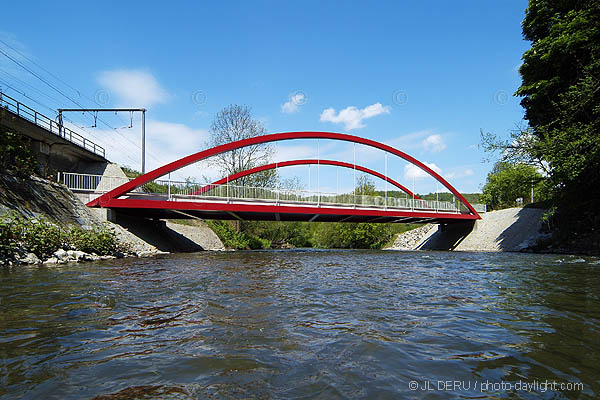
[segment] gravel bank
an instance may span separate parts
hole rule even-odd
[[[470,251],[521,251],[533,246],[539,240],[548,236],[540,232],[542,225],[542,217],[546,210],[529,208],[511,208],[482,214],[482,219],[477,221],[472,228],[464,225],[464,231],[461,235],[457,235],[457,230],[452,227],[443,231],[434,225],[428,225],[400,234],[396,239],[390,250],[447,250]]]
[[[471,233],[456,247],[456,250],[469,251],[521,251],[534,245],[539,240],[548,236],[539,232],[542,226],[542,217],[546,211],[545,209],[523,208],[510,208],[507,209],[489,212],[482,215],[482,220],[476,222]]]

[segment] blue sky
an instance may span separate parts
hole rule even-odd
[[[512,96],[521,81],[517,71],[522,53],[530,46],[521,36],[521,23],[528,1],[514,0],[503,2],[462,1],[286,2],[277,1],[160,3],[150,2],[66,2],[8,3],[2,6],[5,16],[0,32],[0,47],[68,96],[87,107],[147,107],[148,167],[153,168],[203,148],[213,115],[227,104],[251,105],[255,117],[263,121],[269,132],[320,130],[350,133],[390,144],[433,166],[463,193],[479,191],[492,165],[481,161],[487,156],[477,147],[480,129],[504,135],[522,121],[523,113],[518,99]],[[90,116],[69,115],[77,129],[106,147],[108,159],[139,168],[139,117],[135,116],[134,128],[114,129],[129,125],[130,115],[100,115],[107,124],[93,128]],[[7,93],[53,117],[52,109],[77,105],[0,54],[0,87]],[[433,180],[424,179],[403,161],[389,158],[387,168],[389,176],[422,193],[437,190]],[[317,144],[313,141],[297,141],[276,145],[277,159],[317,157]],[[353,162],[353,147],[345,143],[320,141],[319,156]],[[337,173],[325,167],[318,174],[323,191],[352,185],[351,171]],[[384,155],[358,147],[357,163],[385,172]],[[217,173],[204,165],[181,171],[179,176],[213,176]],[[281,171],[285,178],[296,174],[308,188],[308,166]],[[311,189],[315,186],[316,169],[311,172]]]

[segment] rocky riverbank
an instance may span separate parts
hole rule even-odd
[[[73,227],[78,228],[80,232],[89,232],[95,230],[104,230],[118,243],[110,253],[91,249],[84,252],[74,246],[63,247],[44,252],[45,257],[28,250],[24,243],[6,236],[10,234],[10,222],[4,224],[0,233],[0,265],[33,264],[61,264],[69,262],[93,261],[118,257],[144,257],[171,252],[210,250],[221,250],[225,247],[211,229],[201,221],[195,221],[186,226],[170,222],[134,219],[116,223],[105,221],[93,213],[65,186],[43,179],[35,177],[25,178],[7,174],[0,174],[0,218],[13,215],[22,220],[31,222],[22,225],[38,224],[39,220],[47,221],[48,227],[66,232],[67,236]],[[37,228],[43,233],[44,229]]]
[[[385,250],[415,250],[418,246],[432,231],[437,229],[436,225],[432,224],[427,224],[422,226],[405,232],[398,235],[394,241],[393,244],[383,249]]]

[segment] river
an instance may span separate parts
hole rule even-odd
[[[292,251],[212,252],[160,256],[155,258],[110,260],[96,263],[6,268],[0,271],[0,399],[127,399],[136,398],[181,399],[224,398],[295,399],[510,398],[597,398],[600,394],[600,259],[590,257],[497,253],[296,250]]]

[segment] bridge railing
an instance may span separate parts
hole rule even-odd
[[[171,201],[207,201],[212,200],[233,202],[238,201],[264,202],[282,204],[301,204],[321,206],[366,207],[383,208],[424,211],[433,211],[453,213],[468,213],[468,209],[459,202],[436,201],[420,199],[363,195],[348,193],[342,194],[316,191],[230,185],[232,184],[216,185],[201,183],[164,180],[157,180],[147,183],[135,189],[132,194],[136,196],[144,195],[161,198]],[[70,173],[60,173],[59,181],[73,190],[88,192],[99,194],[107,192],[134,178]],[[479,212],[486,212],[485,204],[474,204],[475,209]]]
[[[132,178],[89,174],[59,172],[58,177],[58,182],[66,185],[69,189],[77,191],[86,192],[105,193],[129,181]]]
[[[404,198],[362,195],[356,195],[351,193],[341,194],[316,191],[296,190],[277,188],[239,186],[227,184],[221,185],[202,184],[190,182],[179,182],[164,180],[156,180],[141,187],[141,192],[156,194],[166,194],[170,200],[179,201],[190,201],[210,198],[231,201],[264,201],[286,203],[301,203],[315,205],[372,207],[436,211],[453,213],[468,212],[465,207],[461,207],[460,203]]]
[[[74,144],[100,156],[105,157],[105,149],[79,134],[70,129],[63,126],[61,128],[60,124],[55,121],[20,102],[4,93],[0,92],[0,107],[1,107],[29,121]]]

